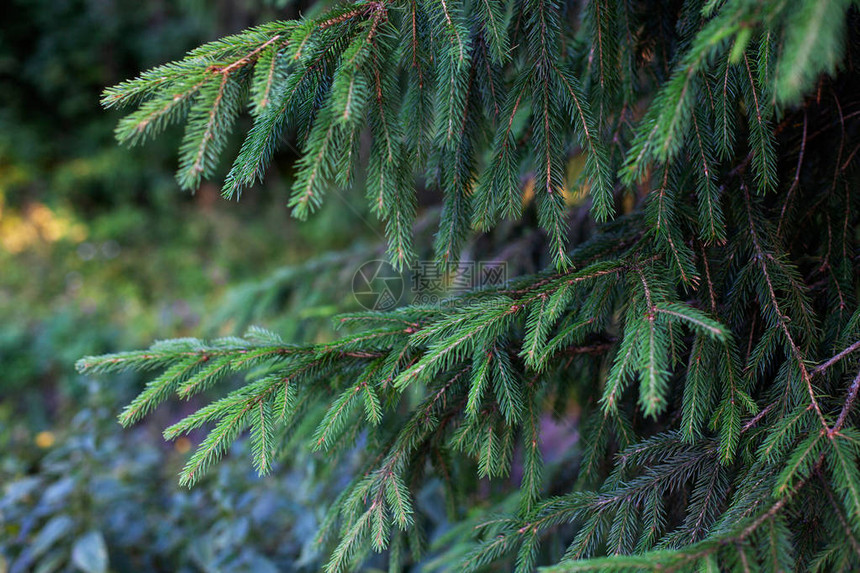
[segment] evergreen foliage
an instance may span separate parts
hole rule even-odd
[[[138,143],[177,121],[186,124],[177,177],[189,189],[211,174],[237,114],[247,105],[254,120],[223,187],[230,198],[260,178],[283,138],[295,137],[302,147],[290,204],[298,219],[311,215],[331,187],[351,187],[360,173],[371,209],[386,225],[391,263],[405,267],[416,259],[413,234],[419,184],[440,190],[442,207],[434,247],[439,266],[452,265],[472,232],[493,230],[503,219],[533,218],[546,234],[547,271],[454,297],[446,304],[338,316],[344,335],[330,342],[295,345],[259,328],[238,339],[161,341],[147,350],[81,359],[79,369],[93,374],[143,368],[161,371],[119,417],[124,426],[134,423],[171,395],[188,398],[241,373],[247,381],[164,431],[169,439],[205,426],[209,431],[180,477],[190,486],[248,429],[254,465],[263,474],[292,447],[324,450],[329,464],[360,445],[365,467],[331,505],[318,539],[328,550],[327,572],[359,568],[372,552],[385,552],[392,571],[423,561],[427,569],[589,571],[847,571],[860,569],[860,432],[855,404],[860,384],[857,242],[860,87],[853,65],[859,55],[857,2],[822,0],[792,2],[595,0],[565,3],[543,0],[411,1],[355,2],[324,9],[317,18],[267,24],[210,44],[105,92],[106,107],[137,107],[116,129],[121,142]],[[554,463],[544,462],[541,433],[548,416],[570,417],[581,408],[580,444]],[[429,541],[417,491],[436,478],[448,496],[449,532]],[[584,161],[579,188],[591,195],[584,207],[570,190],[564,168],[571,157]],[[588,207],[596,224],[582,223]]]

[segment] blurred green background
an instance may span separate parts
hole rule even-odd
[[[0,571],[271,571],[316,570],[319,564],[311,540],[326,499],[313,458],[267,479],[258,479],[241,451],[212,471],[208,483],[190,491],[178,488],[175,478],[192,443],[185,439],[165,444],[159,430],[190,405],[174,403],[129,432],[116,424],[115,414],[144,384],[138,377],[87,380],[74,373],[74,362],[82,356],[148,346],[156,338],[238,334],[251,322],[274,328],[294,339],[325,337],[329,315],[345,306],[354,259],[362,242],[377,243],[379,230],[364,222],[362,201],[339,196],[308,224],[292,224],[287,207],[291,146],[275,162],[264,187],[254,188],[232,205],[220,197],[217,177],[193,195],[181,192],[173,179],[180,129],[131,151],[117,146],[111,134],[120,114],[104,112],[97,104],[101,90],[155,65],[178,58],[197,45],[257,23],[307,12],[314,6],[275,0],[158,0],[7,0],[0,29],[0,482]],[[301,263],[328,252],[322,262]]]

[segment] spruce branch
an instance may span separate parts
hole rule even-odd
[[[352,312],[335,318],[335,331],[305,329],[305,295],[351,305],[331,277],[352,267],[360,247],[281,271],[244,291],[256,315],[281,311],[311,343],[290,344],[274,333],[255,328],[239,339],[166,341],[147,350],[81,359],[79,369],[90,374],[145,371],[149,381],[119,417],[125,426],[136,422],[171,397],[190,399],[191,412],[163,432],[168,439],[200,429],[204,436],[179,479],[190,486],[247,434],[254,468],[263,474],[318,456],[313,480],[351,474],[320,525],[321,565],[329,571],[355,570],[388,561],[389,567],[449,570],[658,571],[853,570],[859,567],[856,530],[860,521],[860,438],[856,426],[860,333],[854,228],[857,222],[856,3],[839,0],[759,3],[742,0],[689,2],[646,9],[628,0],[586,2],[409,0],[322,5],[313,18],[263,25],[207,45],[105,92],[105,107],[135,106],[116,130],[122,142],[137,144],[175,122],[186,125],[178,178],[190,188],[212,173],[246,104],[253,121],[223,186],[229,198],[261,179],[282,145],[300,146],[289,206],[300,220],[320,208],[333,188],[360,191],[385,229],[388,258],[403,271],[429,251],[425,224],[438,219],[432,244],[441,273],[497,256],[514,272],[505,283],[449,294],[440,305],[408,304],[388,312]]]

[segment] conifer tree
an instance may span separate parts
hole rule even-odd
[[[421,562],[426,570],[609,571],[860,571],[860,324],[858,254],[860,95],[860,15],[856,1],[645,0],[474,0],[376,0],[318,6],[313,17],[265,24],[209,44],[104,92],[104,106],[134,109],[116,128],[119,141],[135,145],[177,122],[185,124],[177,178],[189,190],[212,174],[238,115],[247,112],[254,120],[223,184],[224,197],[234,197],[263,176],[276,149],[289,137],[302,145],[289,205],[298,220],[313,215],[333,187],[361,192],[386,228],[390,263],[408,269],[421,249],[414,236],[418,186],[439,190],[441,211],[433,245],[437,265],[451,269],[468,239],[511,220],[538,227],[545,238],[545,270],[456,296],[446,303],[338,316],[344,334],[330,342],[298,345],[257,327],[241,338],[160,341],[149,349],[81,359],[79,370],[95,374],[131,369],[160,371],[119,417],[123,425],[134,424],[170,396],[213,395],[223,379],[243,373],[246,382],[165,430],[168,439],[202,427],[208,432],[179,479],[190,486],[247,430],[257,471],[267,473],[286,447],[335,453],[358,450],[363,468],[331,504],[319,535],[328,573],[359,569],[376,551],[398,572]],[[568,418],[579,408],[579,445],[545,464],[542,434],[547,417]],[[428,517],[415,494],[436,479],[448,497],[448,532],[428,542]],[[579,179],[570,181],[566,166],[573,159],[584,165]]]

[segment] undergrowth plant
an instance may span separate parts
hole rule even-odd
[[[134,109],[116,128],[119,141],[136,145],[174,123],[185,124],[177,179],[188,190],[212,174],[238,116],[247,111],[253,122],[224,182],[223,196],[233,198],[261,178],[278,147],[292,140],[301,148],[289,205],[299,220],[312,215],[333,188],[365,192],[369,208],[385,224],[390,264],[405,269],[417,261],[414,231],[420,188],[442,203],[433,248],[440,269],[455,269],[465,243],[512,220],[543,230],[545,270],[453,296],[444,303],[336,316],[342,335],[328,342],[294,343],[259,327],[240,338],[164,340],[145,350],[81,359],[78,369],[95,375],[130,369],[159,371],[119,418],[132,425],[169,397],[212,396],[221,380],[243,374],[246,382],[165,429],[167,439],[207,429],[179,480],[192,486],[247,430],[256,469],[263,474],[296,447],[325,452],[322,462],[335,465],[344,453],[360,452],[363,468],[331,504],[318,536],[329,572],[358,569],[377,551],[394,571],[406,570],[629,571],[855,571],[860,569],[860,433],[855,405],[860,383],[857,240],[860,83],[856,70],[860,14],[848,0],[724,1],[389,0],[315,6],[314,17],[265,24],[204,46],[104,92],[105,107]],[[437,483],[446,497],[447,526],[433,531],[418,493]],[[577,424],[576,444],[556,452],[543,434],[552,420]]]

